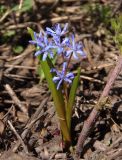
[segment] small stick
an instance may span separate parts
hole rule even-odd
[[[48,100],[48,98],[45,98],[41,103],[40,105],[34,114],[28,122],[25,127],[25,129],[22,133],[21,136],[23,140],[27,135],[31,128],[40,117],[41,119],[42,113],[43,112],[41,112],[43,108],[43,107],[46,103]],[[13,151],[13,152],[17,152],[16,151],[21,143],[19,142],[14,146]],[[44,116],[44,113],[43,114]]]
[[[10,121],[8,119],[8,123],[11,129],[14,133],[22,145],[26,154],[28,154],[28,150],[24,143],[22,139],[15,129]]]
[[[110,160],[112,160],[118,158],[120,156],[122,156],[122,148],[118,148],[120,149],[116,149],[116,153],[114,149],[113,154],[112,153],[108,156]]]
[[[13,90],[9,84],[7,84],[4,86],[10,96],[14,102],[19,108],[21,111],[27,114],[28,113],[27,110],[26,106],[22,105],[20,100],[18,98]]]
[[[116,146],[116,145],[121,143],[122,141],[122,136],[121,136],[116,140],[115,140],[109,148],[107,148],[105,152],[107,153],[108,152]]]
[[[22,79],[20,80],[24,79],[28,79],[29,80],[33,78],[31,77],[24,76],[13,74],[7,74],[3,73],[4,76],[11,78],[17,79],[18,77],[19,80]]]
[[[105,83],[100,80],[87,76],[81,75],[80,77],[81,79],[85,79],[91,81],[92,82],[96,82],[102,84],[103,84]]]
[[[10,70],[11,72],[14,67],[14,65],[18,65],[22,63],[24,58],[28,56],[34,49],[33,50],[32,46],[29,45],[24,51],[21,55],[14,57],[19,59],[15,59],[17,60],[13,62],[11,67],[7,68],[5,71],[6,74],[10,72]]]
[[[92,58],[89,48],[89,44],[87,40],[88,39],[84,39],[84,43],[85,47],[84,47],[87,54],[88,60],[92,67],[93,69],[95,66],[95,65]]]
[[[102,93],[98,102],[92,111],[87,119],[84,123],[83,128],[78,139],[78,141],[76,147],[76,155],[77,159],[79,159],[82,151],[83,150],[83,146],[85,141],[94,125],[99,115],[100,111],[100,110],[106,103],[108,99],[108,97],[107,99],[110,90],[117,77],[120,72],[122,68],[122,56],[119,56],[118,59],[118,61],[115,67],[110,73],[108,77],[109,77],[109,78],[105,87]]]
[[[25,69],[36,70],[37,68],[38,67],[25,66],[20,65],[22,66],[19,65],[13,65],[5,64],[4,67],[9,68],[9,67],[21,69]]]

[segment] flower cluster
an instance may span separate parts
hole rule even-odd
[[[54,48],[57,52],[57,55],[62,55],[64,63],[63,64],[62,71],[59,71],[54,68],[50,70],[52,71],[50,72],[55,72],[56,74],[57,75],[53,77],[54,84],[55,82],[57,85],[57,90],[58,90],[63,82],[66,82],[71,83],[74,77],[73,73],[67,73],[67,69],[72,56],[76,59],[78,59],[78,55],[85,56],[86,56],[84,52],[83,51],[83,45],[80,43],[75,42],[75,38],[74,35],[73,35],[69,37],[66,36],[68,32],[68,24],[65,24],[64,28],[62,30],[60,24],[58,24],[53,28],[52,29],[48,27],[46,28],[46,32],[44,33],[41,32],[38,34],[34,32],[34,40],[28,41],[32,44],[33,44],[37,45],[38,49],[35,54],[35,56],[42,55],[42,60],[45,61],[49,54],[50,58],[53,58],[54,56]],[[49,37],[51,36],[52,38]],[[67,62],[66,60],[67,58]]]

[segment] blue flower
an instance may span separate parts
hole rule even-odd
[[[83,45],[79,43],[77,43],[76,44],[74,35],[72,35],[71,40],[69,47],[69,48],[66,52],[66,56],[69,57],[70,57],[71,53],[75,59],[78,59],[78,56],[76,55],[80,54],[82,56],[86,56],[86,55],[83,50]]]
[[[43,47],[43,36],[41,31],[38,35],[35,31],[34,33],[34,40],[30,40],[29,43],[34,44],[35,44],[40,47]]]
[[[62,31],[61,28],[60,24],[57,24],[54,28],[54,30],[53,30],[48,27],[46,28],[47,32],[47,34],[51,35],[51,36],[60,38],[62,36],[66,34],[68,26],[68,23],[66,23]]]
[[[53,38],[57,51],[58,54],[64,53],[66,50],[66,45],[67,47],[69,42],[69,38],[67,38],[67,37],[62,40],[62,41],[59,39],[55,37],[54,40]]]
[[[52,41],[49,41],[46,34],[42,34],[41,31],[39,35],[36,34],[38,33],[34,33],[34,36],[35,40],[29,41],[31,44],[36,44],[39,48],[40,49],[36,51],[35,56],[37,56],[41,54],[43,54],[42,59],[44,61],[45,61],[49,53],[50,55],[50,57],[53,58],[53,53],[52,49],[57,48],[57,46],[53,45]]]
[[[64,81],[70,83],[72,83],[72,79],[74,79],[74,74],[72,73],[71,72],[66,74],[66,70],[67,64],[66,62],[63,63],[63,67],[62,71],[59,71],[54,68],[50,70],[52,71],[50,72],[56,72],[57,75],[53,77],[54,84],[55,83],[57,83],[57,90],[58,90],[63,82]]]

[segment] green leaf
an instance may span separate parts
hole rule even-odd
[[[22,6],[23,7],[19,10],[19,5],[17,5],[11,9],[14,11],[18,11],[18,10],[21,12],[27,12],[25,11],[31,10],[31,9],[33,6],[33,0],[24,0]]]
[[[14,53],[18,54],[22,52],[24,50],[22,46],[17,46],[13,47],[13,49]]]
[[[76,93],[77,88],[78,86],[80,75],[80,70],[81,72],[80,68],[78,68],[78,72],[76,77],[74,78],[70,91],[68,102],[66,112],[66,114],[67,124],[70,132],[71,126],[71,120],[73,107],[75,99]]]
[[[28,32],[30,35],[32,39],[33,41],[34,39],[34,31],[29,27],[27,27]]]
[[[115,36],[114,34],[113,38],[115,42],[118,46],[118,47],[120,50],[121,52],[122,50],[122,15],[119,15],[119,16],[112,19],[111,22],[111,26],[115,33]]]
[[[5,15],[6,9],[7,8],[3,5],[0,5],[0,15],[1,17],[4,13]]]
[[[47,60],[48,61],[42,61],[40,58],[41,65],[45,75],[48,85],[49,88],[52,94],[52,95],[54,102],[55,107],[60,123],[61,130],[63,135],[64,141],[69,142],[71,141],[70,134],[70,133],[67,126],[66,119],[65,105],[63,95],[61,89],[57,90],[56,87],[56,86],[52,79],[53,79],[54,74],[50,72],[51,68],[54,68],[52,63],[48,57]]]
[[[12,30],[5,32],[4,36],[7,37],[11,37],[15,35],[17,33],[13,30]]]

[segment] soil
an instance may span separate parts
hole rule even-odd
[[[87,118],[97,102],[109,77],[108,76],[112,68],[116,65],[120,52],[118,47],[113,40],[114,33],[111,28],[110,22],[109,20],[117,15],[122,13],[122,5],[121,0],[114,1],[112,0],[59,0],[31,0],[28,4],[28,0],[19,1],[9,0],[0,0],[0,36],[1,34],[0,43],[0,160],[53,160],[71,160],[75,159],[73,150],[67,151],[63,150],[62,136],[61,136],[59,123],[55,111],[52,97],[45,79],[40,78],[39,74],[39,64],[38,59],[34,56],[35,48],[28,42],[31,38],[27,31],[27,26],[38,32],[41,30],[45,30],[45,27],[51,27],[58,23],[64,24],[69,22],[69,27],[70,33],[74,32],[76,36],[76,39],[83,42],[85,52],[87,53],[87,58],[85,59],[72,60],[71,70],[72,69],[76,70],[77,66],[81,66],[81,72],[79,85],[76,96],[72,119],[72,131],[73,149],[75,150],[78,138],[83,126],[84,122]],[[121,71],[110,91],[109,95],[110,103],[105,105],[101,111],[96,123],[85,142],[80,160],[122,160],[122,71]],[[59,66],[62,62],[58,59],[55,65]],[[19,8],[15,10],[13,8],[18,5],[19,5]],[[103,9],[109,8],[105,13]],[[25,8],[25,1],[27,2],[27,6]]]

